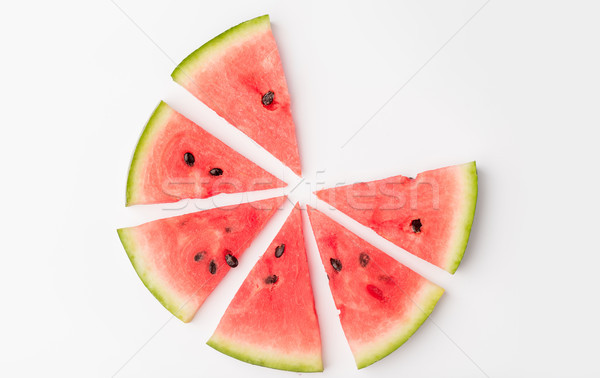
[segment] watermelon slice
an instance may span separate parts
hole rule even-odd
[[[215,332],[209,340],[208,345],[232,357],[254,364],[278,369],[302,372],[314,372],[323,370],[321,355],[320,333],[311,286],[302,230],[300,209],[295,208],[278,234],[262,257],[256,264],[240,288],[226,311]]]
[[[130,168],[127,187],[126,205],[146,204],[175,202],[183,198],[205,198],[221,193],[231,193],[283,187],[284,183],[265,171],[171,108],[162,101],[156,109],[147,124],[137,146]]]
[[[323,264],[328,275],[330,288],[339,314],[342,327],[359,369],[367,366],[390,354],[405,342],[421,325],[428,317],[443,293],[443,289],[402,265],[383,252],[375,248],[323,214],[309,207],[308,212]]]
[[[271,30],[269,16],[265,15],[240,24],[226,31],[200,47],[181,62],[172,74],[172,78],[230,123],[250,137],[294,171],[297,175],[301,175],[301,168],[290,104],[290,98],[277,46]]]
[[[380,235],[415,255],[452,273],[456,271],[463,257],[469,237],[474,215],[477,196],[477,174],[474,162],[419,173],[416,178],[397,176],[381,180],[344,186],[318,191],[317,196],[364,225],[368,226]]]
[[[133,227],[119,229],[118,234],[134,268],[145,285],[164,307],[184,322],[189,322],[207,297],[230,269],[237,267],[237,259],[246,249],[283,202],[285,197],[279,197],[245,204],[213,209],[154,221]]]

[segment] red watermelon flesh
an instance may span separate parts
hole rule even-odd
[[[295,133],[295,126],[292,118],[289,94],[277,46],[271,30],[269,16],[265,15],[245,22],[226,31],[200,47],[181,62],[172,74],[172,78],[221,116],[251,138],[294,171],[297,175],[301,175],[301,168]]]
[[[249,274],[227,309],[216,330],[208,342],[210,346],[232,357],[254,364],[278,369],[305,372],[323,371],[319,325],[316,314],[302,230],[300,209],[295,208],[271,244]]]
[[[218,208],[154,221],[133,227],[119,229],[118,234],[135,270],[147,288],[173,315],[185,322],[190,321],[204,301],[231,268],[237,267],[237,260],[284,201],[285,196],[238,205]]]
[[[316,193],[318,197],[359,222],[371,228],[380,235],[411,253],[452,273],[456,271],[465,252],[473,220],[477,195],[477,176],[475,162],[423,172],[413,179],[408,177],[398,176],[380,180],[322,190]]]
[[[161,102],[149,120],[139,141],[131,165],[128,180],[126,205],[149,204],[175,202],[184,198],[206,198],[221,193],[232,193],[259,190],[285,186],[285,184],[223,143],[203,129],[171,108],[166,103]]]
[[[430,314],[443,293],[443,289],[402,265],[388,255],[372,246],[317,210],[308,208],[309,215],[321,258],[329,279],[329,284],[339,315],[341,324],[359,369],[369,365],[388,355],[399,347],[417,330]]]

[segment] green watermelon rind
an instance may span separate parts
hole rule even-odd
[[[165,102],[161,101],[149,119],[140,137],[132,159],[128,176],[126,192],[126,206],[136,205],[138,201],[138,194],[137,179],[147,159],[145,157],[152,147],[154,143],[155,138],[159,133],[167,124],[167,120],[172,114],[172,110]]]
[[[361,351],[354,354],[356,365],[359,370],[376,362],[390,354],[396,350],[406,342],[420,327],[431,314],[438,301],[444,292],[444,289],[432,283],[429,282],[420,292],[418,298],[413,298],[413,302],[415,306],[413,313],[408,320],[404,320],[399,324],[395,331],[389,332],[386,337],[382,337]]]
[[[270,29],[270,20],[269,15],[263,15],[247,21],[229,29],[215,37],[197,49],[185,58],[174,70],[171,75],[172,79],[177,83],[181,84],[193,81],[191,74],[201,65],[212,58],[219,55],[219,52],[224,51],[230,46],[251,37],[257,32]]]
[[[146,287],[159,302],[173,315],[185,323],[190,322],[195,314],[194,312],[187,312],[183,311],[185,307],[185,302],[183,306],[177,303],[181,302],[161,290],[161,285],[155,283],[151,276],[148,272],[137,252],[139,248],[134,235],[132,234],[133,228],[122,228],[117,230],[119,237],[131,263],[140,279]]]
[[[463,209],[459,214],[456,221],[456,230],[454,231],[455,239],[450,248],[445,266],[442,267],[453,275],[461,262],[467,247],[474,218],[475,211],[478,193],[478,180],[475,161],[462,165],[463,177]]]
[[[297,372],[322,372],[323,370],[321,355],[317,354],[313,356],[303,356],[293,357],[280,354],[276,351],[266,351],[255,347],[242,345],[235,341],[220,337],[216,334],[214,334],[207,342],[208,345],[220,352],[244,362],[259,366],[282,370]]]

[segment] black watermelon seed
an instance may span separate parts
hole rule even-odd
[[[194,261],[197,262],[202,261],[206,253],[205,251],[200,251],[202,252],[198,252],[194,257]]]
[[[265,283],[268,284],[275,284],[278,280],[278,276],[276,275],[272,275],[265,278]]]
[[[326,275],[328,280],[330,280],[330,277],[327,273]]]
[[[330,262],[333,268],[338,272],[342,270],[342,264],[340,260],[332,258],[330,258]]]
[[[273,102],[274,97],[274,93],[275,92],[269,91],[263,95],[262,99],[262,103],[264,106],[268,106],[269,105]]]
[[[189,152],[186,152],[184,155],[184,160],[187,165],[191,167],[193,166],[195,162],[195,158],[193,154]]]
[[[227,263],[230,267],[234,268],[238,266],[238,262],[237,258],[230,253],[228,253],[225,255],[225,259]]]
[[[275,252],[275,256],[276,258],[280,258],[283,254],[285,250],[285,244],[282,244],[277,247],[276,246]]]
[[[415,233],[420,233],[421,231],[422,224],[420,220],[421,219],[415,219],[411,221],[411,223],[412,231]]]
[[[364,252],[362,252],[359,257],[359,261],[361,266],[364,267],[366,267],[370,261],[370,258],[368,254]]]
[[[209,173],[213,176],[219,176],[223,174],[223,170],[219,168],[214,168],[209,171]]]
[[[232,231],[230,227],[226,227],[225,230],[226,233],[230,233]]]
[[[209,265],[209,272],[214,275],[217,271],[217,265],[215,261],[213,260],[212,259]]]

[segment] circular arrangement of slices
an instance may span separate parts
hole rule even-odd
[[[323,371],[320,334],[304,243],[300,207],[296,205],[277,235],[245,280],[224,314],[208,345],[228,355],[249,363],[278,369],[305,372]],[[307,211],[342,327],[358,368],[366,367],[391,353],[404,343],[429,316],[444,290],[371,245],[318,210],[307,206]],[[118,234],[134,268],[144,284],[164,307],[183,322],[191,321],[201,305],[227,273],[238,266],[238,259],[283,203],[285,196],[233,206],[221,207],[119,229]],[[301,170],[289,95],[276,43],[271,30],[269,17],[265,15],[245,22],[226,31],[194,51],[173,71],[172,78],[225,119],[263,147],[299,175]],[[456,271],[465,251],[473,220],[477,195],[477,176],[475,162],[422,172],[414,178],[400,176],[317,191],[317,197],[409,252],[451,273]],[[137,145],[131,164],[127,185],[126,205],[166,203],[188,198],[206,198],[222,193],[235,193],[283,187],[284,183],[235,151],[161,101],[150,118]],[[274,327],[282,318],[286,326]]]

